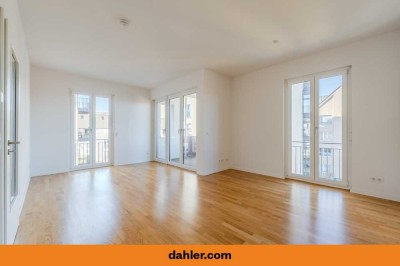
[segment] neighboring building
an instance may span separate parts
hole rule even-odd
[[[319,112],[319,138],[320,144],[319,161],[320,159],[319,167],[320,177],[322,177],[334,180],[340,180],[342,175],[342,98],[342,86],[340,86],[328,96],[320,97]]]

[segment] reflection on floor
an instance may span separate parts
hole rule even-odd
[[[147,244],[279,244],[294,243],[298,244],[313,243],[335,244],[348,243],[400,243],[400,203],[377,199],[354,194],[341,190],[288,180],[283,180],[232,170],[208,176],[199,176],[192,172],[157,163],[146,163],[135,165],[101,168],[33,178],[30,185],[16,240],[17,244]]]
[[[183,164],[187,166],[192,166],[192,167],[196,166],[196,157],[184,157],[183,160]],[[171,159],[171,162],[178,164],[180,163],[180,158],[175,158]]]

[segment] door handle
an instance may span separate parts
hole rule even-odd
[[[16,151],[17,150],[12,150],[8,149],[8,155],[12,154],[10,153],[15,153]]]
[[[20,141],[10,141],[9,139],[8,144],[8,146],[12,145],[16,145],[20,144]]]

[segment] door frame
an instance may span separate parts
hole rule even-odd
[[[154,136],[155,143],[154,148],[154,160],[163,163],[181,168],[192,171],[196,171],[197,167],[197,161],[195,166],[190,166],[183,164],[183,156],[184,152],[183,149],[184,139],[184,135],[180,133],[180,138],[179,142],[180,148],[179,147],[180,153],[180,163],[175,163],[170,161],[170,126],[170,99],[180,98],[180,114],[179,123],[181,130],[184,122],[184,96],[192,94],[196,94],[196,100],[198,100],[197,95],[198,97],[197,87],[180,92],[171,94],[164,97],[159,98],[154,101],[155,118],[154,120],[156,124],[154,128],[155,129]],[[157,103],[165,100],[166,104],[166,138],[165,142],[166,147],[165,152],[166,154],[165,161],[157,158],[156,150],[157,140],[157,130],[158,126],[157,121],[158,123],[157,112]],[[196,111],[196,122],[198,122],[198,116]]]
[[[71,100],[70,108],[70,155],[70,167],[72,171],[105,167],[108,166],[112,166],[114,163],[114,99],[114,95],[112,94],[90,92],[90,91],[70,89],[70,102]],[[91,139],[91,145],[90,149],[91,155],[90,164],[79,166],[75,166],[75,130],[74,126],[75,122],[75,111],[76,105],[74,97],[76,94],[85,95],[89,96],[91,101],[90,112]],[[95,116],[96,104],[95,97],[105,97],[109,98],[110,102],[109,109],[110,114],[109,125],[109,162],[105,163],[95,164],[95,148],[96,132],[95,134],[96,125]]]
[[[285,178],[308,182],[323,185],[345,189],[350,189],[351,187],[350,165],[351,155],[351,97],[350,76],[351,66],[344,67],[338,68],[332,70],[324,71],[295,78],[286,79],[284,83],[284,102],[285,106],[284,111],[285,126],[284,135],[284,144]],[[317,112],[317,102],[316,98],[318,86],[317,82],[319,78],[334,76],[335,74],[337,75],[342,74],[343,79],[342,82],[343,89],[342,96],[343,101],[342,106],[342,150],[342,160],[343,164],[342,169],[342,182],[337,182],[325,179],[319,178],[317,169],[318,161],[316,154],[318,136],[316,133],[316,125],[318,117]],[[311,158],[315,159],[310,160],[311,166],[309,179],[303,176],[292,174],[290,169],[291,167],[291,112],[291,90],[290,85],[306,81],[306,80],[310,80],[310,110],[311,116],[310,121],[311,125],[310,136]]]

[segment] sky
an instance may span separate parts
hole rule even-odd
[[[319,80],[319,96],[327,96],[329,95],[342,84],[342,77],[340,74],[339,76],[335,76],[322,79]]]
[[[109,99],[104,97],[96,97],[96,112],[108,112],[109,106]]]

